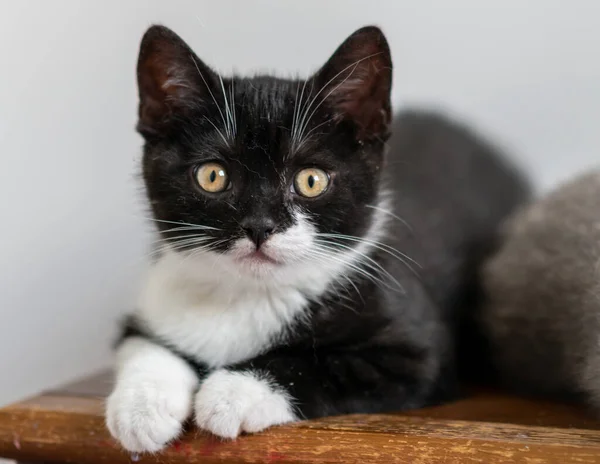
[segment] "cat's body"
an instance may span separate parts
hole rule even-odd
[[[143,41],[138,72],[140,87],[140,131],[145,137],[144,174],[150,202],[166,246],[151,269],[135,315],[130,320],[119,348],[116,386],[107,403],[107,423],[112,434],[130,451],[156,451],[178,435],[185,420],[193,413],[197,426],[226,438],[296,419],[346,413],[400,410],[447,400],[456,392],[455,339],[463,305],[474,288],[477,264],[493,243],[497,226],[528,193],[523,181],[492,149],[462,128],[432,114],[404,113],[390,126],[391,61],[384,37],[377,28],[364,28],[352,35],[308,83],[265,77],[220,81],[175,35],[164,28],[151,28]]]
[[[600,408],[600,172],[596,171],[574,179],[515,215],[506,225],[505,242],[499,252],[485,265],[484,276],[486,299],[481,316],[484,332],[489,341],[495,366],[504,383],[522,392],[575,398],[580,397],[596,408]]]

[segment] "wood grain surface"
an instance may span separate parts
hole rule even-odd
[[[309,463],[362,464],[374,462],[423,464],[428,463],[600,463],[600,424],[574,406],[536,401],[486,392],[478,392],[463,400],[446,405],[400,414],[343,416],[310,421],[274,428],[260,434],[242,437],[234,441],[222,441],[189,427],[185,437],[157,456],[124,453],[107,433],[103,421],[103,400],[111,385],[110,376],[102,375],[0,409],[0,456],[24,461],[121,464],[134,462],[145,463]]]

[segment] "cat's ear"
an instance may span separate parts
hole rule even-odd
[[[391,107],[392,63],[390,51],[386,38],[380,29],[374,26],[368,26],[358,30],[345,40],[326,63],[313,78],[316,82],[316,88],[324,88],[322,93],[336,121],[350,120],[356,125],[357,137],[361,140],[387,136],[391,119]]]
[[[159,134],[166,130],[173,115],[184,113],[191,107],[202,99],[210,96],[211,88],[215,88],[217,75],[197,57],[186,43],[176,34],[166,27],[160,26],[152,26],[145,33],[141,42],[137,68],[137,74],[139,97],[139,113],[138,130],[144,135],[154,135]]]

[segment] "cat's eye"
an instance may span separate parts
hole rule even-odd
[[[299,171],[294,178],[294,186],[295,192],[302,196],[309,198],[314,198],[324,193],[328,188],[330,179],[326,172],[317,168],[306,168]]]
[[[205,191],[211,193],[218,193],[227,190],[230,186],[229,177],[224,166],[215,162],[208,162],[198,167],[195,172],[195,179],[199,186]]]

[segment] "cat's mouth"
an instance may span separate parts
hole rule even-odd
[[[266,254],[264,251],[259,249],[239,257],[238,260],[246,263],[267,264],[277,265],[281,264],[280,262]]]

